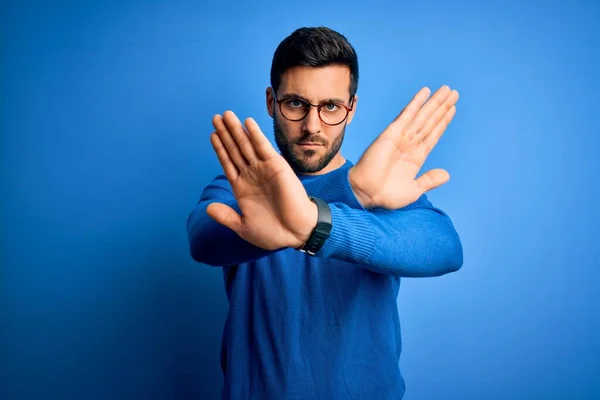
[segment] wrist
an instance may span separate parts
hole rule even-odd
[[[318,220],[318,208],[316,204],[312,201],[308,200],[307,212],[305,213],[306,217],[304,220],[303,228],[300,231],[296,242],[291,247],[297,249],[301,249],[309,239],[317,224]]]
[[[321,249],[329,237],[332,229],[332,214],[330,206],[327,202],[322,199],[315,197],[311,197],[310,199],[315,205],[317,212],[317,220],[312,229],[310,234],[303,244],[298,250],[299,250],[311,256],[316,255]]]
[[[348,173],[348,177],[349,185],[355,197],[360,204],[365,208],[371,208],[371,203],[368,196],[363,193],[355,183],[355,171],[353,166]]]

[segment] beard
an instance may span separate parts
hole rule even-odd
[[[344,138],[346,127],[345,122],[342,130],[331,144],[325,139],[318,135],[312,135],[309,133],[303,132],[302,136],[294,140],[288,138],[281,128],[275,115],[273,119],[274,138],[282,156],[296,172],[303,173],[314,173],[319,171],[327,166],[340,150]],[[325,154],[319,158],[316,158],[316,151],[308,149],[302,151],[302,154],[298,156],[294,153],[294,147],[300,142],[311,142],[320,144],[327,150]]]

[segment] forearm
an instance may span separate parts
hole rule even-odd
[[[333,225],[331,235],[319,253],[319,257],[329,257],[360,265],[375,272],[406,277],[430,277],[443,275],[457,270],[462,266],[463,260],[462,246],[458,235],[449,217],[434,207],[426,199],[410,207],[394,211],[378,209],[368,211],[352,209],[345,204],[337,203],[330,203]]]
[[[252,261],[274,253],[253,245],[242,238],[230,229],[216,222],[206,213],[206,209],[210,203],[215,201],[226,204],[240,212],[236,200],[231,191],[230,185],[224,176],[217,176],[204,190],[198,204],[189,215],[187,222],[187,231],[191,256],[195,261],[212,266],[220,266],[236,264]],[[334,179],[335,185],[324,186],[318,182],[306,184],[306,191],[329,202],[340,202],[356,209],[364,209],[353,193],[348,178],[348,170],[340,170],[332,172],[340,175],[339,179]]]
[[[333,227],[330,237],[317,255],[324,257],[330,257],[361,265],[376,272],[402,276],[436,276],[457,270],[462,264],[462,247],[458,236],[448,216],[436,208],[423,196],[416,202],[402,209],[391,211],[379,209],[367,210],[358,202],[349,185],[346,172],[345,179],[336,180],[340,184],[337,188],[307,185],[308,192],[329,202],[332,211]],[[208,205],[214,201],[226,204],[239,211],[236,201],[224,176],[219,176],[205,188],[198,204],[190,214],[187,221],[187,231],[191,256],[195,261],[212,266],[223,266],[249,262],[269,255],[275,252],[260,248],[241,238],[237,233],[213,220],[206,212]]]

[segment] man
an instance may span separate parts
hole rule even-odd
[[[191,256],[200,263],[222,267],[229,306],[222,342],[221,364],[224,375],[223,399],[401,399],[406,388],[399,367],[401,343],[397,298],[401,277],[433,277],[459,270],[463,261],[461,242],[448,215],[428,202],[425,193],[450,180],[445,170],[431,170],[417,178],[418,171],[454,115],[458,94],[444,85],[432,97],[427,87],[420,90],[408,105],[367,150],[355,166],[339,152],[346,130],[357,109],[358,63],[356,53],[343,35],[324,27],[298,29],[280,43],[273,57],[270,86],[266,92],[266,105],[274,125],[275,138],[280,154],[274,149],[253,119],[245,120],[244,126],[231,110],[212,118],[215,131],[209,138],[225,173],[208,184],[187,222]]]

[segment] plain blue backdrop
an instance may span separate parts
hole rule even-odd
[[[407,384],[406,399],[591,399],[600,397],[600,261],[599,172],[599,7],[592,1],[517,2],[435,1],[374,3],[364,2],[131,2],[113,1],[96,2],[2,2],[1,28],[2,237],[1,268],[2,399],[218,399],[222,380],[219,364],[219,345],[227,305],[220,270],[191,261],[184,222],[206,183],[221,171],[208,139],[213,115],[232,108],[241,118],[253,116],[272,140],[272,131],[264,100],[272,54],[279,42],[299,26],[327,25],[345,34],[358,51],[361,73],[358,110],[342,149],[353,162],[423,85],[435,89],[445,83],[461,92],[456,117],[424,166],[446,168],[452,176],[448,184],[428,194],[431,201],[451,215],[464,244],[464,267],[457,273],[434,279],[404,279],[399,298],[404,344],[401,365]]]

